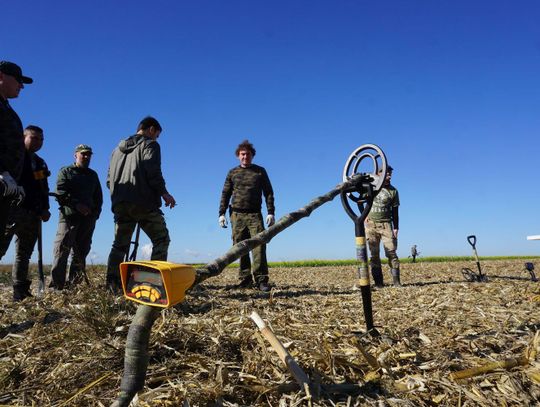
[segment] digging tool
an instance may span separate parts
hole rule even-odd
[[[463,268],[462,273],[465,279],[470,282],[486,282],[488,277],[484,274],[482,272],[479,259],[476,248],[476,235],[471,235],[467,236],[467,240],[472,247],[474,256],[476,261],[478,272],[475,272],[469,268]]]
[[[356,254],[358,262],[358,283],[360,288],[364,314],[367,331],[376,337],[378,333],[374,326],[372,308],[371,291],[367,255],[367,251],[364,222],[372,206],[373,200],[375,196],[382,187],[386,176],[387,168],[387,161],[383,152],[378,146],[371,144],[367,144],[360,147],[351,154],[344,167],[343,176],[344,181],[359,173],[363,160],[365,165],[367,161],[373,168],[373,172],[369,178],[365,177],[356,192],[341,192],[341,202],[346,212],[355,224],[355,232]],[[349,201],[352,201],[356,206],[358,212],[355,212]]]
[[[130,255],[129,251],[129,247],[127,253],[126,251],[125,261],[134,261],[136,260],[139,244],[139,240],[141,228],[139,223],[138,222],[136,227],[135,234],[135,240],[130,242],[130,246],[133,245],[133,249]]]
[[[531,277],[531,281],[536,282],[538,281],[537,277],[535,276],[534,269],[534,264],[531,262],[526,262],[525,264],[525,268],[529,273]]]
[[[256,311],[253,311],[250,316],[259,329],[264,338],[269,342],[278,355],[281,360],[287,367],[289,371],[302,389],[309,388],[311,384],[309,379],[306,374],[275,335],[273,332],[266,324]]]
[[[42,236],[42,221],[40,218],[38,225],[38,237],[37,241],[38,251],[38,275],[39,279],[38,292],[38,296],[42,296],[45,291],[45,280],[43,268],[43,259]]]
[[[127,407],[133,398],[144,385],[149,358],[148,347],[152,326],[163,308],[168,308],[182,301],[186,291],[207,279],[218,275],[230,264],[260,245],[269,243],[272,238],[299,220],[310,215],[314,210],[343,193],[350,194],[359,202],[363,201],[365,196],[374,196],[374,192],[381,189],[386,173],[386,158],[381,168],[375,163],[375,173],[358,173],[358,163],[349,168],[350,172],[344,181],[326,194],[317,197],[305,206],[280,218],[274,225],[254,236],[238,243],[222,256],[196,270],[192,267],[165,262],[150,261],[146,262],[128,262],[121,265],[122,286],[125,298],[140,303],[130,327],[126,341],[124,368],[119,397],[111,406],[118,407]],[[371,297],[369,297],[368,309],[371,316]],[[385,156],[381,152],[374,158],[380,159]],[[369,277],[367,277],[367,286],[369,289]],[[365,158],[371,155],[360,154]],[[367,266],[363,274],[364,278],[367,271]],[[382,174],[377,173],[382,168]],[[363,229],[363,223],[358,227]]]

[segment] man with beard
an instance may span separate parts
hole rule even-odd
[[[219,209],[219,225],[224,228],[228,225],[225,215],[230,201],[229,211],[232,228],[233,245],[252,237],[264,230],[263,220],[261,210],[263,195],[265,199],[267,210],[266,224],[270,227],[274,224],[275,220],[274,192],[266,169],[251,162],[256,153],[254,146],[247,139],[237,146],[235,153],[240,165],[230,170],[227,175],[222,192]],[[254,287],[264,292],[270,291],[266,250],[266,245],[261,245],[252,250],[253,264],[251,264],[249,254],[240,258],[239,277],[239,288]]]

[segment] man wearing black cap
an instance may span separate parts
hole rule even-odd
[[[64,287],[66,282],[66,271],[69,254],[73,251],[72,259],[69,271],[69,285],[79,284],[85,274],[86,257],[90,251],[95,224],[101,212],[103,199],[101,186],[96,172],[89,168],[92,154],[92,150],[90,146],[82,144],[75,148],[75,163],[62,168],[58,174],[56,190],[56,197],[60,206],[60,213],[58,227],[54,247],[54,258],[51,270],[52,281],[49,286],[61,291]]]
[[[22,200],[24,196],[24,189],[18,185],[22,173],[25,150],[23,131],[23,127],[20,119],[16,112],[10,106],[7,99],[17,98],[21,89],[24,88],[24,84],[29,84],[34,81],[30,78],[22,75],[22,71],[20,67],[12,62],[4,61],[0,61],[0,233],[4,232],[6,225],[9,208],[14,199]]]

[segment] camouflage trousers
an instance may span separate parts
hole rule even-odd
[[[240,258],[239,276],[240,280],[245,280],[249,278],[253,279],[255,283],[259,284],[268,282],[268,268],[266,254],[266,245],[262,245],[252,250],[253,268],[251,264],[249,254]],[[256,235],[264,230],[263,221],[261,213],[240,213],[232,212],[231,217],[232,233],[233,245],[241,241]]]
[[[67,216],[60,212],[58,227],[53,250],[54,258],[51,270],[51,274],[52,280],[50,286],[59,289],[63,289],[66,282],[66,272],[69,255],[72,253],[71,264],[70,264],[68,280],[71,284],[76,284],[81,282],[85,274],[86,258],[91,248],[92,238],[95,227],[96,218],[76,214]]]
[[[15,245],[15,259],[12,270],[12,276],[13,286],[24,286],[28,281],[29,262],[37,240],[40,220],[39,216],[33,212],[22,208],[11,208],[9,213],[7,225],[4,232],[0,237],[0,259],[4,256],[9,247],[13,236],[16,236]]]
[[[166,261],[167,259],[170,240],[163,213],[159,209],[153,210],[149,210],[135,204],[127,202],[120,202],[113,209],[115,224],[115,235],[108,261],[107,268],[107,285],[114,285],[116,289],[120,287],[120,277],[119,266],[124,260],[128,253],[133,233],[137,224],[137,222],[152,242],[152,249],[151,260],[159,260]]]
[[[399,270],[400,265],[398,257],[396,253],[397,247],[397,240],[393,235],[392,226],[390,222],[380,222],[366,221],[366,236],[370,254],[370,264],[372,269],[381,270],[380,247],[381,240],[382,241],[386,257],[389,261],[391,269]]]

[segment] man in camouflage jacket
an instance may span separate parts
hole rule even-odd
[[[69,254],[73,251],[68,280],[71,285],[79,283],[85,274],[86,258],[90,251],[95,224],[100,215],[103,201],[101,186],[96,172],[89,168],[92,152],[91,146],[81,144],[75,148],[75,163],[69,166],[63,167],[58,174],[56,193],[60,209],[59,222],[54,247],[54,258],[51,272],[52,280],[50,286],[58,290],[62,290],[66,282],[66,271]]]
[[[275,221],[274,193],[267,172],[263,167],[253,164],[252,160],[256,153],[255,148],[248,140],[244,140],[237,148],[235,153],[241,164],[230,170],[227,175],[222,192],[219,210],[219,225],[225,229],[227,222],[225,214],[229,204],[233,244],[254,236],[264,230],[263,220],[261,212],[262,200],[262,194],[265,198],[267,210],[266,224],[270,227]],[[268,269],[265,244],[253,249],[253,269],[248,255],[241,257],[240,262],[239,276],[240,280],[239,287],[247,287],[254,286],[262,291],[269,291],[268,278]]]
[[[380,243],[382,241],[386,256],[388,259],[393,279],[393,286],[401,286],[400,277],[400,263],[396,252],[397,248],[397,241],[399,229],[399,195],[397,189],[391,185],[392,167],[388,166],[387,174],[383,186],[374,199],[373,204],[365,223],[366,236],[370,254],[370,261],[371,271],[374,281],[376,287],[383,287],[383,276],[380,255]]]
[[[20,119],[16,112],[10,106],[8,99],[17,98],[24,84],[30,84],[34,81],[30,78],[22,75],[22,71],[20,67],[12,62],[4,61],[0,61],[0,234],[4,232],[6,225],[10,207],[14,199],[25,192],[18,184],[22,173],[25,150],[23,132],[23,127]]]
[[[19,301],[31,296],[30,289],[31,282],[28,278],[29,263],[35,244],[37,240],[41,221],[47,222],[50,218],[48,194],[49,190],[47,178],[51,175],[44,160],[35,153],[41,149],[43,142],[43,130],[37,126],[29,125],[24,131],[25,156],[20,183],[26,192],[25,197],[20,206],[12,207],[9,214],[8,223],[4,233],[0,237],[0,259],[4,256],[14,235],[16,236],[15,261],[12,268],[13,294],[14,301]]]

